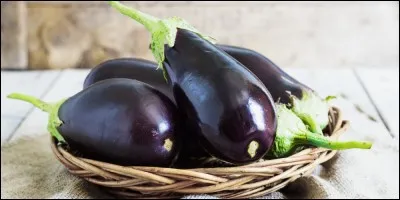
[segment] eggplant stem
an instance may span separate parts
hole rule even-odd
[[[117,1],[108,1],[110,5],[122,14],[129,17],[133,19],[144,26],[151,34],[151,43],[150,47],[155,58],[158,64],[158,68],[162,68],[165,76],[165,71],[163,64],[165,58],[164,54],[165,42],[171,47],[175,46],[175,41],[178,28],[188,30],[193,32],[197,34],[203,38],[213,43],[215,43],[214,39],[208,36],[203,35],[194,27],[184,20],[178,17],[172,17],[164,19],[160,19],[145,13],[141,12],[138,10],[124,5]]]
[[[293,105],[291,109],[304,123],[310,127],[311,131],[317,133],[322,134],[322,130],[329,124],[329,109],[330,107],[327,101],[319,97],[318,94],[310,90],[303,90],[301,99],[295,96],[291,95],[291,104]],[[327,97],[328,100],[333,98],[331,97]]]
[[[127,16],[133,19],[143,25],[151,32],[154,27],[160,19],[159,19],[155,17],[139,11],[139,10],[126,6],[117,1],[108,1],[110,5],[116,9],[122,14]]]
[[[306,114],[298,114],[298,116],[301,120],[307,124],[312,132],[317,133],[323,135],[323,132],[321,128],[317,123],[310,115]]]
[[[41,100],[35,97],[23,94],[17,93],[12,93],[7,96],[7,97],[11,99],[15,99],[27,102],[47,113],[49,113],[49,118],[47,128],[51,135],[56,138],[59,142],[66,143],[66,142],[62,135],[58,132],[57,127],[59,127],[62,123],[58,116],[58,111],[61,105],[64,103],[65,99],[63,99],[55,103],[48,103]]]
[[[363,141],[336,141],[326,137],[325,136],[310,132],[306,132],[302,133],[296,134],[295,141],[298,144],[313,145],[313,146],[325,148],[333,150],[337,150],[356,149],[370,149],[372,145],[372,143],[371,142]]]
[[[52,109],[52,105],[39,99],[35,97],[23,94],[17,93],[12,93],[7,96],[8,98],[20,100],[31,103],[31,104],[45,112],[49,113]]]

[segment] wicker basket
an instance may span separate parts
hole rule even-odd
[[[57,146],[54,139],[52,139],[52,149],[58,160],[67,168],[69,172],[84,179],[89,182],[102,187],[113,195],[119,198],[179,198],[189,194],[207,194],[216,196],[222,198],[253,198],[263,196],[269,193],[280,190],[291,182],[301,177],[310,175],[318,165],[330,159],[338,152],[321,148],[308,148],[296,154],[286,158],[262,161],[247,165],[231,167],[216,167],[187,169],[183,169],[152,167],[125,167],[93,160],[76,157],[68,152],[60,146]],[[326,130],[327,134],[334,138],[338,137],[348,126],[348,121],[342,121],[341,112],[337,107],[332,107],[329,114],[330,122]]]

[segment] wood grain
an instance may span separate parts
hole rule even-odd
[[[374,143],[374,147],[379,148],[380,145],[386,145],[385,142],[393,139],[384,125],[367,94],[358,80],[353,70],[351,69],[315,69],[311,70],[293,69],[287,69],[288,73],[292,75],[297,79],[315,90],[323,97],[330,95],[336,96],[337,98],[331,101],[331,104],[340,108],[343,112],[343,118],[350,121],[350,127],[348,133],[342,135],[340,139],[365,140],[370,141]]]
[[[88,72],[88,70],[65,69],[55,83],[53,83],[48,91],[41,99],[45,101],[52,102],[57,101],[63,98],[69,97],[75,94],[81,90],[83,86],[83,82]],[[26,118],[22,124],[18,128],[11,139],[11,141],[19,137],[24,136],[32,136],[44,134],[48,134],[47,131],[48,114],[38,109],[34,109]]]
[[[4,142],[11,136],[15,130],[29,113],[33,110],[33,106],[31,104],[24,102],[7,98],[7,95],[14,92],[23,93],[28,95],[32,95],[40,98],[44,94],[46,93],[48,88],[52,87],[52,83],[57,77],[60,71],[50,71],[42,72],[44,71],[24,72],[6,72],[2,71],[1,74],[1,141]]]
[[[384,121],[387,125],[391,133],[395,138],[399,139],[399,68],[385,69],[375,69],[367,68],[365,69],[361,68],[357,68],[356,71],[362,83],[368,92],[371,99],[374,103]]]

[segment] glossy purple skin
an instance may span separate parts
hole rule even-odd
[[[266,57],[259,53],[255,51],[245,48],[226,45],[218,45],[218,47],[226,52],[244,65],[253,73],[258,77],[268,90],[273,97],[274,101],[278,101],[286,104],[290,102],[290,95],[286,92],[289,91],[293,95],[301,99],[304,91],[312,91],[312,89],[297,80],[288,74]]]
[[[255,161],[263,157],[270,149],[274,140],[276,128],[276,113],[272,98],[259,79],[240,63],[226,53],[194,33],[186,30],[178,29],[174,48],[165,47],[165,66],[168,77],[173,87],[173,92],[178,108],[187,118],[187,122],[190,128],[189,132],[194,134],[206,151],[215,157],[233,164],[242,164]],[[251,141],[256,141],[259,145],[255,155],[251,157],[248,152],[248,147]]]
[[[149,166],[169,166],[174,163],[177,158],[180,146],[180,129],[178,124],[179,120],[176,106],[167,97],[150,86],[141,82],[135,80],[119,78],[115,78],[98,82],[76,94],[63,103],[59,110],[58,114],[63,123],[58,129],[69,145],[71,149],[89,158],[122,165]],[[167,139],[173,142],[172,148],[168,150],[164,146]]]
[[[224,51],[241,63],[259,78],[261,81],[267,88],[275,101],[279,101],[283,103],[289,103],[289,97],[287,90],[293,95],[301,99],[303,90],[311,90],[310,88],[297,80],[285,72],[269,59],[256,51],[236,46],[224,45],[217,44],[216,46]],[[126,58],[122,59],[114,59],[103,63],[93,68],[85,81],[84,88],[98,81],[105,79],[122,77],[140,80],[153,86],[168,96],[171,100],[175,102],[172,89],[164,79],[163,75],[161,70],[154,70],[158,67],[155,62],[148,61],[136,58]],[[184,139],[185,150],[180,156],[201,157],[206,156],[206,153],[197,145],[197,139],[190,137]]]
[[[282,103],[288,104],[290,101],[288,92],[301,99],[303,91],[312,91],[312,89],[288,74],[269,59],[256,51],[241,47],[226,45],[215,45],[224,51],[241,63],[259,78],[264,85],[269,91],[275,102],[279,100]],[[174,101],[172,90],[164,78],[161,70],[154,70],[158,67],[155,62],[145,60],[136,58],[122,58],[120,59],[113,59],[102,63],[91,70],[84,83],[84,88],[98,81],[111,78],[129,78],[138,80],[149,84],[158,89]]]
[[[118,78],[127,78],[137,80],[148,84],[155,88],[173,100],[172,90],[163,76],[162,69],[157,70],[157,66],[155,62],[149,61],[144,59],[136,58],[120,58],[116,59],[112,59],[101,63],[92,69],[86,77],[83,86],[85,88],[99,81],[107,79]]]

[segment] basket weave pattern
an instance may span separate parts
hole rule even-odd
[[[318,165],[332,158],[338,151],[319,148],[309,148],[286,158],[261,161],[246,165],[230,167],[221,167],[186,169],[165,168],[157,167],[126,167],[97,161],[74,156],[67,151],[62,147],[56,145],[53,138],[51,144],[53,152],[58,160],[66,167],[71,174],[82,178],[89,182],[102,187],[112,194],[120,198],[179,198],[188,194],[207,194],[222,198],[252,198],[264,196],[267,194],[280,190],[291,182],[301,177],[310,175]],[[336,138],[348,128],[348,121],[342,120],[341,111],[335,107],[331,107],[329,114],[330,123],[327,128],[327,134],[332,138]]]

